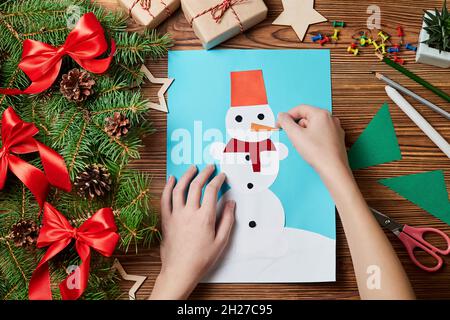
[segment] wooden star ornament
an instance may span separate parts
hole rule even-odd
[[[128,295],[129,293],[129,300],[136,300],[136,293],[142,285],[147,278],[146,276],[132,275],[128,274],[124,269],[120,262],[116,259],[115,260],[113,264],[113,269],[117,270],[121,277],[125,280],[130,281],[134,281],[135,283],[130,289]]]
[[[327,19],[314,9],[314,0],[282,0],[284,10],[281,14],[273,23],[275,25],[283,25],[292,26],[301,42],[303,41],[307,30],[309,25],[327,21]]]
[[[150,102],[148,103],[150,108],[153,109],[167,113],[168,109],[166,101],[164,96],[166,92],[174,81],[174,79],[164,78],[157,78],[153,76],[153,75],[148,69],[145,65],[141,65],[141,70],[151,83],[156,84],[162,84],[162,86],[158,92],[158,97],[159,103]]]

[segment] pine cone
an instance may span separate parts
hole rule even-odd
[[[81,197],[86,198],[94,199],[96,197],[100,197],[102,196],[111,189],[111,183],[112,183],[110,175],[106,167],[100,164],[91,164],[80,174],[76,178],[74,184],[77,189],[77,192]]]
[[[12,226],[11,231],[9,236],[14,242],[15,246],[20,247],[26,247],[34,245],[37,241],[39,233],[39,226],[32,220],[27,220],[21,219]]]
[[[105,118],[105,131],[112,137],[118,137],[118,138],[127,134],[130,128],[130,122],[128,118],[124,115],[118,112],[114,112],[114,113],[113,117],[109,117]]]
[[[75,68],[63,75],[60,84],[60,92],[70,101],[81,102],[87,99],[91,95],[93,94],[93,87],[95,83],[90,74],[86,71]]]

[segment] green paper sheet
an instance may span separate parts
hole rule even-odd
[[[401,154],[394,128],[390,114],[388,105],[385,103],[380,109],[351,148],[348,153],[349,162],[352,169],[355,170],[381,164],[401,159]]]
[[[383,179],[379,180],[380,183],[386,186],[400,195],[441,220],[450,225],[450,205],[443,172],[442,170],[436,170],[422,173]]]

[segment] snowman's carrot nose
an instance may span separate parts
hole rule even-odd
[[[255,123],[251,123],[251,131],[277,131],[281,129],[264,125]]]

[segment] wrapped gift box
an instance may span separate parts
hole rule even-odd
[[[246,30],[262,21],[266,18],[268,10],[263,0],[181,0],[182,9],[188,22],[192,25],[195,33],[202,43],[205,49],[209,49],[225,41]]]
[[[180,5],[180,0],[118,0],[121,6],[125,8],[129,14],[138,24],[143,25],[149,28],[154,28],[156,27],[171,15],[174,11],[178,9]]]

